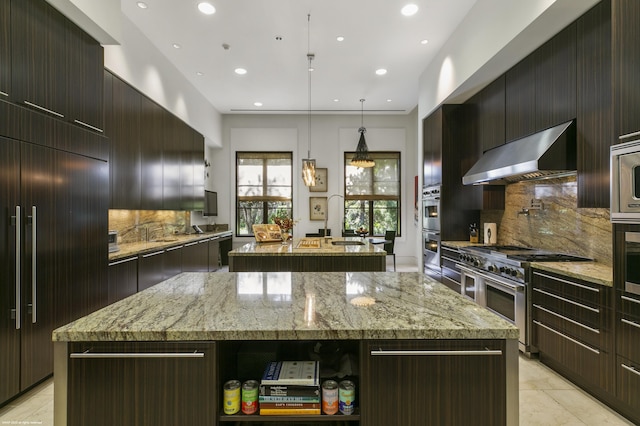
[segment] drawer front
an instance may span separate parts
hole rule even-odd
[[[534,287],[546,290],[558,295],[593,306],[603,305],[608,306],[610,301],[610,297],[611,288],[604,287],[567,277],[554,275],[545,271],[541,271],[533,270],[533,281]]]
[[[592,321],[588,324],[578,319],[573,318],[564,311],[552,308],[543,304],[539,304],[534,302],[532,306],[533,308],[533,319],[538,321],[555,329],[578,341],[586,344],[595,348],[605,348],[609,346],[612,335],[607,328],[606,319],[609,312],[605,312],[601,313],[597,321]]]
[[[620,292],[618,301],[619,305],[619,311],[630,317],[640,319],[640,296],[629,293],[624,293]]]
[[[622,401],[628,408],[628,413],[635,413],[635,417],[630,418],[640,425],[640,363],[631,361],[622,357],[617,357],[616,361],[617,385],[616,394],[618,399]]]
[[[640,319],[623,314],[617,313],[616,345],[618,355],[623,356],[635,362],[640,363]]]
[[[599,329],[607,324],[604,321],[606,310],[596,304],[570,298],[565,295],[555,293],[548,289],[541,289],[537,287],[533,289],[533,304],[539,305],[574,321],[576,321],[594,329]]]

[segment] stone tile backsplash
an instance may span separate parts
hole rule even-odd
[[[575,177],[541,181],[521,182],[506,186],[506,197],[505,210],[482,210],[480,232],[484,229],[483,223],[497,223],[498,245],[520,245],[588,257],[608,265],[612,265],[612,226],[610,222],[609,209],[577,208],[577,185]],[[529,215],[523,214],[523,208],[530,208],[532,200],[542,203],[542,210],[529,209]]]
[[[173,234],[182,234],[187,233],[190,223],[190,212],[182,211],[159,211],[137,210],[109,210],[109,229],[118,231],[119,243],[133,243],[148,240],[154,240],[169,236]]]

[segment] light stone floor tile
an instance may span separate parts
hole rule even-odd
[[[586,425],[592,426],[609,425],[631,425],[633,424],[609,409],[603,404],[593,398],[580,389],[573,390],[549,390],[543,391],[567,410],[578,418]]]

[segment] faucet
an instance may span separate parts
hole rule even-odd
[[[325,241],[328,241],[327,234],[328,214],[329,210],[329,202],[332,198],[338,196],[336,197],[344,198],[342,195],[338,194],[333,194],[327,198],[327,205],[325,214],[324,229],[323,237],[325,238]]]
[[[529,209],[523,207],[522,210],[518,211],[517,213],[518,217],[520,215],[529,216]]]

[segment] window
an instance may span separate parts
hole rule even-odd
[[[236,236],[253,236],[252,224],[273,223],[274,216],[283,216],[292,217],[292,172],[292,152],[236,152],[236,186],[237,190],[236,199]]]
[[[400,235],[400,208],[401,204],[400,171],[400,152],[369,152],[376,165],[372,168],[358,168],[350,165],[350,160],[353,156],[354,152],[346,152],[344,157],[345,163],[345,176],[344,227],[345,231],[354,230],[363,227],[368,230],[370,235],[383,236],[386,230],[395,230],[398,236]]]

